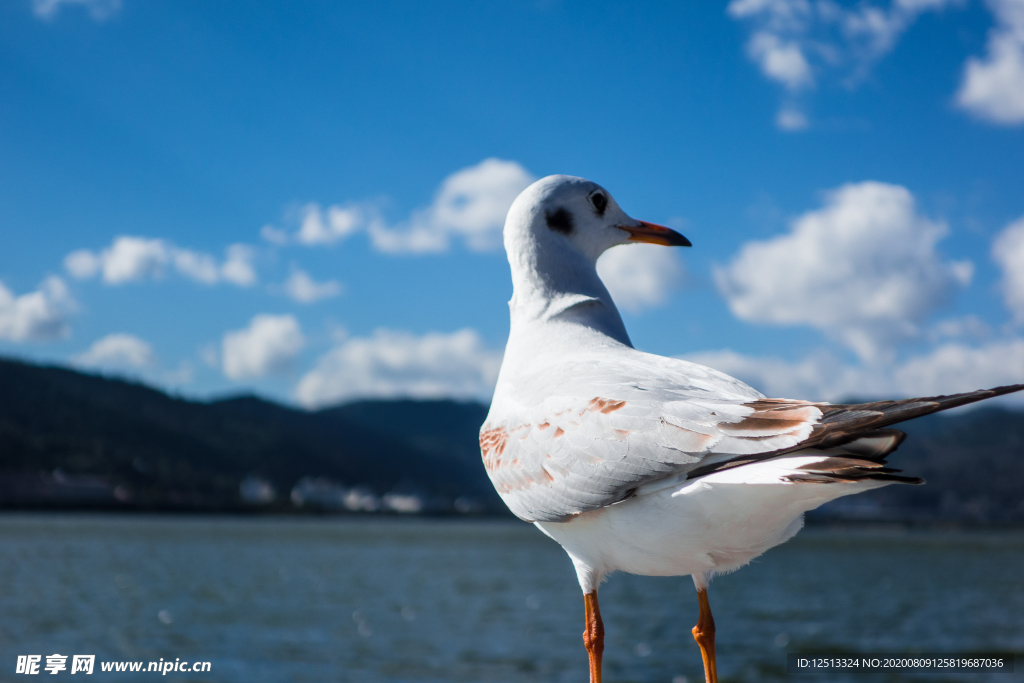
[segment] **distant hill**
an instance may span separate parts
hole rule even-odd
[[[250,396],[207,402],[178,399],[142,384],[0,358],[0,507],[83,507],[198,510],[293,509],[292,494],[307,507],[372,509],[366,496],[406,511],[508,514],[486,477],[478,453],[477,432],[488,411],[484,404],[449,401],[362,401],[316,411],[299,410]],[[929,480],[925,487],[894,486],[837,501],[812,515],[818,519],[899,519],[1024,522],[1024,413],[990,406],[950,416],[934,415],[898,426],[911,436],[890,460],[894,466]],[[355,486],[358,497],[343,498]]]
[[[0,360],[0,505],[106,505],[148,508],[232,509],[240,506],[240,482],[249,475],[267,481],[284,499],[302,477],[324,478],[349,486],[360,484],[379,495],[392,491],[414,493],[441,509],[461,497],[480,510],[503,511],[475,452],[477,431],[487,412],[483,405],[450,401],[362,402],[315,412],[294,409],[251,396],[208,402],[187,401],[136,383],[8,360]]]

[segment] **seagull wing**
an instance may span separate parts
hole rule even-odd
[[[510,389],[499,389],[480,437],[484,465],[499,494],[518,517],[531,521],[564,521],[579,513],[604,507],[632,496],[637,488],[698,467],[745,455],[756,455],[796,446],[810,435],[823,413],[818,405],[800,401],[770,401],[744,383],[702,365],[635,352],[624,355],[575,359],[569,362],[533,369],[527,376],[517,376]]]
[[[812,449],[828,455],[850,456],[878,463],[902,441],[903,433],[881,427],[916,416],[1024,388],[1020,386],[948,397],[854,405],[834,405],[794,400],[768,399],[742,382],[705,366],[633,351],[625,357],[584,358],[538,369],[524,377],[516,377],[510,390],[499,391],[479,437],[484,464],[496,490],[516,516],[528,521],[565,521],[578,514],[614,504],[665,480],[695,477],[781,455]]]

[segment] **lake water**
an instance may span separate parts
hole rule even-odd
[[[17,655],[78,654],[96,654],[96,673],[85,681],[157,681],[158,673],[100,673],[98,662],[113,660],[207,660],[209,673],[168,673],[162,680],[234,682],[413,681],[586,681],[588,660],[582,645],[583,603],[571,564],[560,548],[530,526],[515,522],[313,518],[253,518],[12,514],[0,519],[0,680],[35,680],[14,674]],[[736,573],[716,579],[709,592],[718,627],[719,670],[723,681],[825,680],[819,676],[785,674],[786,651],[877,652],[997,651],[1017,653],[1018,670],[1024,667],[1024,532],[953,533],[810,529]],[[698,608],[689,578],[653,578],[615,575],[600,589],[606,629],[605,682],[702,682],[701,659],[690,633]],[[1015,681],[1024,674],[860,675],[829,680],[881,681],[968,680]],[[68,671],[42,679],[75,681]]]

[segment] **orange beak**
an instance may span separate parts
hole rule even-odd
[[[667,227],[639,220],[639,225],[635,226],[629,225],[616,226],[630,234],[629,241],[655,244],[666,246],[683,246],[688,247],[692,246],[691,242],[681,234]]]

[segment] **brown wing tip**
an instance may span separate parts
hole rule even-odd
[[[944,406],[965,405],[970,403],[1013,393],[1024,390],[1024,384],[1018,384],[1014,385],[1006,385],[988,389],[979,390],[957,394],[938,396],[920,400],[936,402]]]
[[[1024,390],[1024,384],[1017,384],[1015,385],[1007,385],[994,388],[989,390],[991,391],[993,396],[1003,395],[1017,392],[1018,391]]]
[[[1024,384],[1009,385],[963,393],[858,404],[836,404],[824,407],[824,415],[819,425],[830,427],[839,424],[846,424],[848,429],[879,428],[929,414],[1024,390]]]

